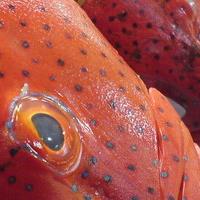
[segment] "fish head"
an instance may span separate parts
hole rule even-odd
[[[1,196],[10,200],[36,199],[40,200],[91,199],[133,199],[153,197],[159,199],[160,195],[158,156],[158,145],[155,118],[153,113],[152,106],[147,89],[139,77],[125,62],[97,30],[92,23],[74,1],[54,0],[50,1],[30,1],[26,0],[14,1],[3,0],[0,6],[0,61],[1,65],[0,72],[0,147],[0,184]]]

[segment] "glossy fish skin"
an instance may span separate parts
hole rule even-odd
[[[200,22],[200,5],[199,1],[179,0],[164,1],[162,0],[143,0],[135,1],[129,0],[125,1],[121,0],[86,0],[83,2],[81,1],[83,8],[99,29],[104,35],[119,52],[119,53],[127,62],[142,78],[148,86],[157,88],[167,96],[176,101],[185,108],[187,112],[183,119],[191,131],[196,142],[200,144],[200,138],[199,134],[200,126],[200,92],[200,48],[199,44]]]
[[[127,65],[118,54],[95,28],[85,14],[74,1],[58,0],[47,1],[9,0],[2,0],[0,6],[0,41],[0,78],[0,148],[0,194],[2,199],[13,200],[92,200],[102,200],[171,199],[181,197],[196,200],[200,195],[199,185],[200,169],[200,162],[191,137],[179,118],[164,96],[154,89],[148,91],[139,77]],[[66,138],[63,144],[68,146],[68,151],[63,159],[61,150],[56,152],[46,147],[44,143],[33,128],[33,124],[30,119],[31,114],[43,113],[43,110],[60,122],[65,124],[64,128],[71,139]],[[71,144],[75,138],[74,133],[78,133],[79,139],[75,150],[81,146],[80,160],[76,161],[78,165],[71,171],[63,171],[63,161],[66,166],[73,161],[67,159],[69,155],[75,156],[71,150]],[[30,151],[28,144],[37,152]],[[53,104],[52,101],[58,102],[57,98],[62,103]],[[50,97],[51,101],[46,100],[43,96]],[[20,101],[21,105],[14,109]],[[42,162],[44,158],[47,162]]]

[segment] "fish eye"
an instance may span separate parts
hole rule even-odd
[[[62,147],[64,142],[64,138],[63,131],[59,123],[56,119],[51,116],[47,114],[41,113],[37,113],[31,117],[31,119],[40,137],[49,148],[56,151],[56,150],[60,150]]]
[[[44,163],[51,169],[57,171],[61,174],[69,173],[73,171],[78,167],[82,153],[82,146],[80,134],[81,132],[80,124],[78,120],[73,113],[65,104],[55,97],[49,96],[44,94],[36,93],[28,93],[18,97],[14,99],[10,106],[9,114],[10,114],[9,118],[6,125],[8,132],[9,137],[16,143],[22,147],[26,151],[37,159],[41,160]]]

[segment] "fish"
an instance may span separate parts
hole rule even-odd
[[[200,195],[200,162],[198,148],[194,143],[188,130],[166,97],[154,88],[147,89],[140,77],[136,74],[96,28],[83,10],[72,0],[40,0],[36,1],[20,0],[2,0],[0,6],[0,128],[0,199],[11,200],[117,200],[162,199],[187,199],[198,200]]]
[[[182,118],[185,123],[189,128],[195,141],[200,145],[200,92],[200,39],[199,35],[200,31],[200,2],[196,0],[175,0],[171,1],[157,0],[104,0],[82,0],[78,2],[86,12],[93,22],[130,66],[140,75],[148,87],[154,87],[160,90],[163,94],[181,105],[184,110]]]

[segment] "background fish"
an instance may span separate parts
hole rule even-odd
[[[86,15],[74,1],[58,0],[47,1],[9,0],[2,0],[0,6],[0,128],[0,198],[10,200],[101,200],[176,199],[181,198],[197,200],[200,195],[200,163],[194,144],[188,131],[166,98],[153,88],[148,91],[139,77],[123,60],[96,29]]]
[[[142,78],[148,87],[152,86],[157,88],[162,91],[165,95],[176,101],[186,109],[186,115],[182,118],[192,132],[194,140],[200,144],[200,138],[199,134],[200,126],[200,93],[200,53],[199,44],[200,22],[200,5],[199,1],[192,0],[175,0],[171,1],[159,0],[106,0],[84,0],[79,2],[95,24],[104,35],[119,52],[120,54],[128,63]]]

